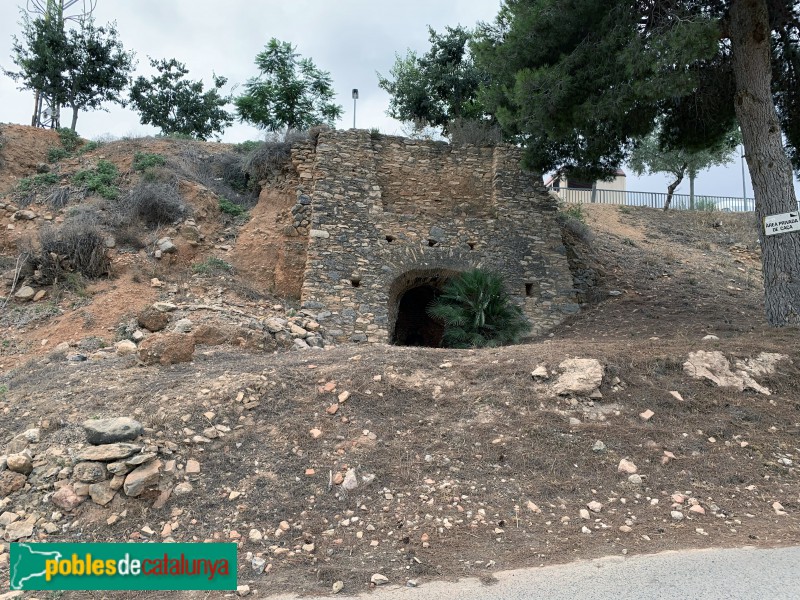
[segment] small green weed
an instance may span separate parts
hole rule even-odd
[[[69,156],[69,153],[65,148],[52,147],[48,149],[47,156],[47,160],[51,163],[55,163]]]
[[[81,143],[81,138],[76,132],[68,128],[59,128],[57,131],[63,147],[67,152],[74,152]]]
[[[381,133],[379,129],[375,127],[369,129],[369,131],[371,140],[379,140],[381,137]]]
[[[152,153],[136,152],[132,164],[134,170],[141,172],[156,167],[162,166],[166,164],[166,159],[163,155]]]
[[[226,214],[236,217],[243,215],[247,212],[245,208],[230,201],[224,197],[220,197],[219,202],[219,207],[220,211]]]
[[[585,222],[585,216],[583,212],[581,204],[571,204],[562,210],[563,214],[568,218],[575,219],[581,222]]]
[[[107,199],[112,200],[117,198],[120,192],[117,183],[119,172],[115,164],[105,160],[100,160],[94,169],[84,170],[78,172],[72,177],[72,182],[77,185],[81,185],[91,192],[93,192]]]
[[[210,274],[224,272],[230,273],[233,269],[232,265],[221,259],[214,257],[210,257],[205,261],[192,265],[192,271],[197,274],[207,275]]]
[[[625,214],[627,215],[632,213],[633,209],[629,206],[625,205],[620,205],[619,210],[620,213]]]
[[[624,238],[622,241],[622,244],[625,245],[633,247],[636,247],[636,245],[634,241],[632,239],[628,238]]]
[[[7,386],[5,385],[0,385],[0,400],[3,400],[8,390]]]

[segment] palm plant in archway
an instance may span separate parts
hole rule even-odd
[[[443,346],[454,348],[489,347],[517,343],[522,335],[530,330],[530,325],[522,311],[510,298],[499,275],[479,269],[474,269],[451,279],[445,285],[441,294],[427,309],[429,315],[444,325]]]

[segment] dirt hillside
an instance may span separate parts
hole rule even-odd
[[[192,213],[173,225],[133,230],[143,246],[125,245],[119,228],[108,276],[73,287],[38,286],[45,298],[30,303],[13,299],[0,310],[0,456],[0,551],[0,581],[8,582],[8,542],[27,539],[54,541],[233,541],[239,544],[239,583],[254,597],[281,591],[327,596],[334,588],[357,594],[380,583],[424,585],[427,580],[478,576],[491,583],[493,571],[610,555],[627,555],[690,548],[800,544],[800,357],[797,328],[771,329],[764,324],[760,259],[752,215],[597,206],[572,211],[563,234],[583,305],[581,312],[545,337],[517,346],[482,351],[329,344],[312,313],[301,312],[292,297],[299,275],[280,260],[282,219],[291,205],[279,183],[264,185],[245,218],[223,213],[211,178],[200,181],[190,167],[196,155],[213,164],[235,149],[184,141],[129,140],[110,143],[51,165],[65,186],[74,172],[103,158],[119,165],[123,194],[142,176],[130,163],[135,151],[163,154]],[[12,271],[28,237],[90,205],[109,214],[115,205],[89,194],[54,209],[41,191],[23,207],[18,178],[36,174],[53,138],[3,125],[0,160],[23,161],[16,140],[30,137],[29,168],[4,172],[2,270]],[[119,460],[122,475],[105,473],[92,482],[79,457],[89,446],[82,424],[86,419],[129,416],[145,427],[134,442],[144,467],[158,466],[155,478],[128,481],[138,466]],[[149,362],[140,347],[158,337],[168,347]],[[8,457],[28,452],[32,471],[11,471]],[[182,597],[177,594],[66,594],[62,597]],[[185,352],[189,334],[193,350],[187,363],[168,360]],[[141,319],[165,323],[161,334],[151,333]],[[165,236],[178,248],[155,258]],[[34,220],[16,216],[18,210],[32,210]]]

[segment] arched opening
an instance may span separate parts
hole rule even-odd
[[[429,285],[422,285],[408,290],[400,297],[397,318],[395,324],[393,343],[397,345],[411,346],[440,347],[444,331],[444,327],[439,323],[433,320],[427,313],[427,308],[435,299],[439,292]]]
[[[444,328],[441,324],[428,316],[427,309],[440,293],[447,280],[459,272],[442,269],[421,269],[407,272],[397,278],[391,287],[389,297],[389,338],[391,344],[408,346],[441,347]]]

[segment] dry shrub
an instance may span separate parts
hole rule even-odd
[[[594,239],[594,234],[586,223],[574,218],[567,218],[563,224],[564,229],[570,232],[578,239],[587,244],[590,244]]]
[[[47,205],[54,210],[58,210],[63,208],[68,204],[70,197],[72,191],[70,187],[58,187],[53,189],[46,199]]]
[[[183,219],[188,211],[178,191],[177,185],[156,181],[140,181],[128,194],[124,200],[123,209],[131,216],[140,220],[149,227],[153,228],[174,223]]]
[[[465,119],[457,119],[448,124],[451,144],[458,145],[493,146],[501,143],[502,139],[501,131],[498,125],[483,120]]]
[[[290,161],[291,151],[291,143],[287,142],[264,142],[247,156],[244,162],[243,169],[250,177],[254,181],[260,181],[273,179],[282,173]]]
[[[38,271],[38,279],[46,285],[69,279],[73,274],[77,273],[88,279],[95,279],[109,274],[110,262],[106,254],[105,237],[97,224],[91,220],[78,218],[67,221],[59,228],[48,226],[42,228],[38,235],[38,245],[29,249],[32,266]]]

